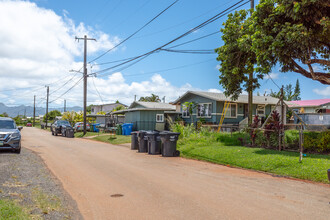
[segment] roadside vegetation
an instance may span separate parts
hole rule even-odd
[[[327,171],[330,167],[330,155],[310,154],[305,154],[301,163],[299,161],[299,152],[294,152],[280,151],[256,147],[251,147],[243,146],[244,140],[248,141],[250,134],[243,132],[235,132],[231,135],[230,133],[217,133],[203,127],[198,131],[191,125],[185,126],[178,124],[173,124],[171,129],[175,132],[180,132],[181,134],[178,143],[178,149],[183,157],[207,161],[228,166],[237,167],[267,172],[279,175],[314,181],[328,183]],[[289,133],[293,133],[291,130]]]
[[[0,200],[0,219],[14,220],[15,219],[32,219],[32,217],[25,208],[22,207],[13,201],[7,200]]]

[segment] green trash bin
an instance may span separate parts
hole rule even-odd
[[[117,128],[116,133],[118,135],[122,135],[122,125],[121,124],[117,124]]]

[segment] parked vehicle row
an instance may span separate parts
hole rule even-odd
[[[83,131],[84,129],[84,123],[82,122],[78,122],[74,125],[74,129],[77,133],[79,131]],[[89,123],[86,123],[86,130],[89,131],[91,130],[91,128]]]

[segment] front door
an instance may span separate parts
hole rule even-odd
[[[243,109],[244,118],[248,117],[248,104],[244,104]]]

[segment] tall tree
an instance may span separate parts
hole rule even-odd
[[[149,102],[161,102],[161,101],[158,95],[152,94],[150,95],[152,96],[148,96],[142,97],[138,100],[140,101]]]
[[[300,89],[298,93],[296,93],[296,88],[294,91],[292,84],[287,84],[289,85],[284,86],[283,97],[283,99],[287,101],[291,101],[298,100],[297,98],[298,96],[300,100]],[[281,94],[281,93],[279,90],[278,92],[274,92],[271,90],[270,96],[277,98],[280,98]]]
[[[294,94],[296,94],[296,97],[293,99],[294,101],[301,100],[300,95],[301,91],[300,90],[300,84],[298,79],[297,79],[295,87]]]
[[[296,72],[306,77],[320,82],[323,84],[330,84],[330,52],[330,44],[329,40],[330,32],[330,7],[329,0],[260,0],[253,15],[254,24],[256,32],[253,35],[253,49],[257,56],[258,71],[262,73],[269,73],[273,67],[279,63],[281,72]]]
[[[220,71],[219,82],[224,89],[224,94],[231,97],[235,101],[244,89],[249,92],[260,86],[258,79],[262,78],[262,73],[254,75],[255,65],[257,61],[256,56],[253,50],[251,50],[252,44],[252,36],[255,32],[252,17],[248,17],[249,11],[245,10],[235,11],[234,15],[229,13],[227,21],[224,23],[224,27],[221,29],[222,35],[222,39],[225,44],[215,50],[218,54],[217,60],[221,62],[219,70]],[[249,124],[252,124],[252,110],[249,113]],[[252,103],[251,101],[249,109],[252,109]]]

